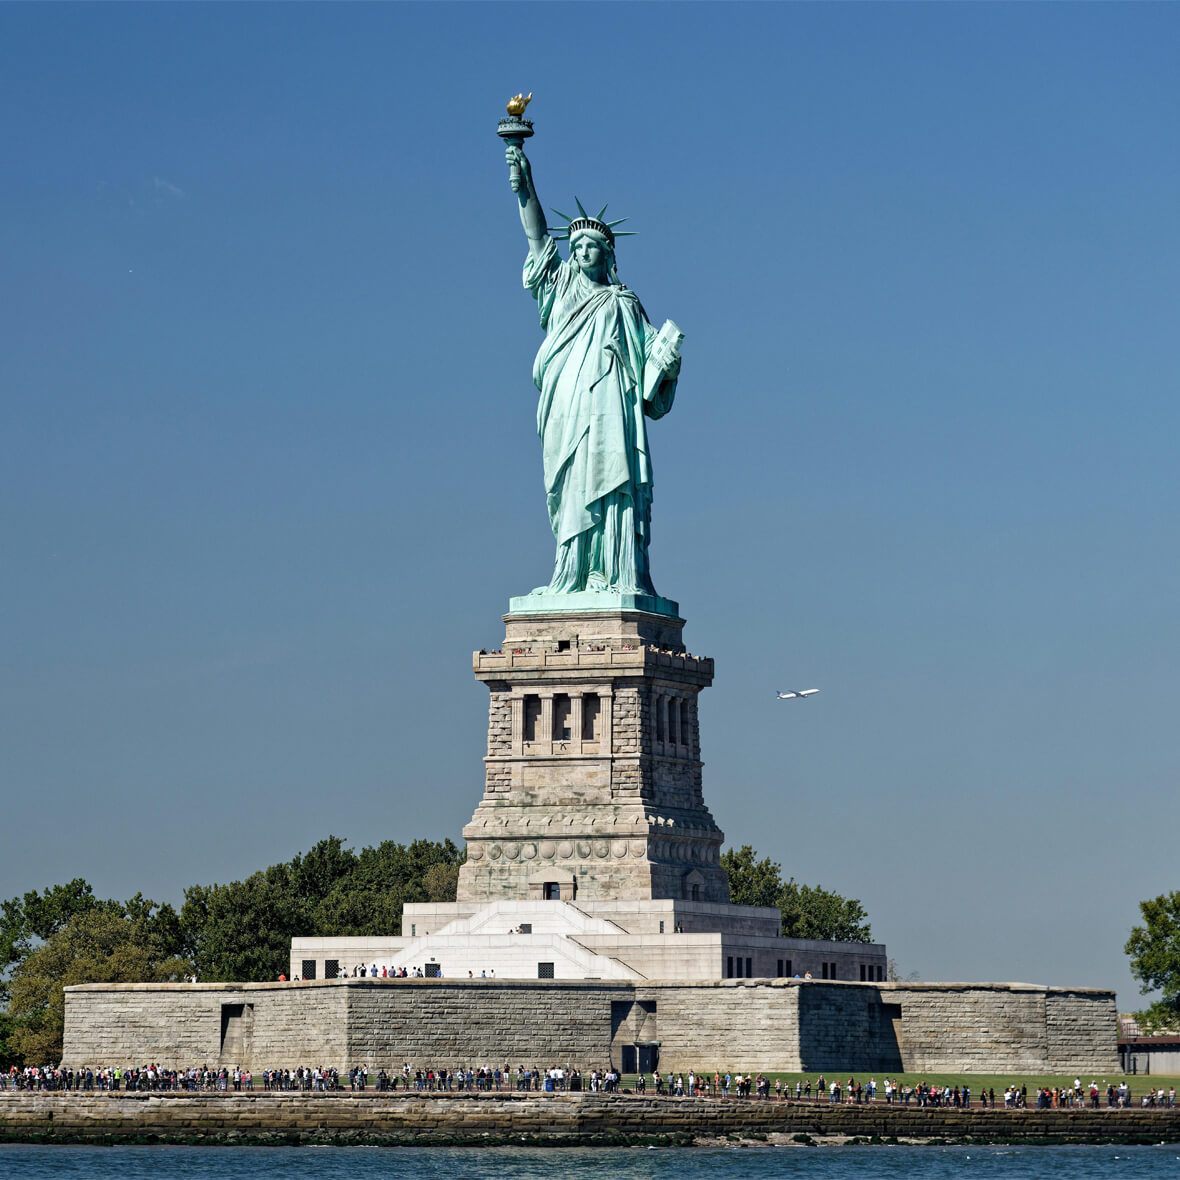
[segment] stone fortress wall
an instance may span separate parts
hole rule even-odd
[[[658,1046],[659,1068],[797,1071],[1118,1072],[1114,992],[1014,984],[860,983],[788,980],[626,981],[345,980],[308,983],[80,985],[66,989],[65,1064],[72,1067],[154,1062],[165,1066],[238,1065],[255,1069],[304,1066],[398,1068],[403,1064],[454,1067],[460,1064],[628,1066],[637,1046]]]
[[[1180,1117],[1169,1109],[994,1109],[813,1102],[770,1102],[626,1096],[587,1092],[547,1094],[374,1092],[371,1088],[363,1094],[350,1092],[317,1094],[280,1092],[176,1093],[8,1093],[0,1096],[0,1139],[22,1142],[155,1142],[285,1145],[304,1143],[344,1145],[532,1146],[686,1143],[723,1135],[781,1143],[796,1135],[845,1136],[1009,1143],[1175,1143],[1180,1141]]]

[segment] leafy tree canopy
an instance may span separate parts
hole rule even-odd
[[[767,858],[759,859],[750,845],[744,845],[739,850],[728,849],[722,854],[721,864],[729,876],[731,903],[736,904],[779,908],[782,914],[782,932],[785,937],[831,940],[846,942],[871,942],[871,930],[867,914],[859,900],[846,898],[817,886],[800,885],[792,878],[785,882],[781,879],[781,866]]]
[[[8,1016],[11,1023],[8,1038],[12,1051],[28,1063],[53,1064],[61,1059],[64,1020],[64,986],[96,982],[148,982],[178,979],[193,968],[188,961],[175,957],[165,938],[156,933],[150,910],[136,917],[121,914],[112,907],[94,906],[77,913],[50,933],[48,940],[25,956],[12,973]]]
[[[417,839],[407,846],[390,840],[354,853],[337,836],[330,836],[305,853],[229,884],[189,887],[179,916],[185,947],[195,961],[200,979],[262,981],[274,978],[288,966],[291,938],[301,936],[372,936],[400,933],[402,905],[407,902],[453,901],[462,854],[450,839],[438,842]]]
[[[1172,892],[1141,902],[1140,909],[1145,925],[1133,927],[1124,951],[1130,956],[1130,971],[1141,983],[1141,993],[1161,992],[1160,997],[1135,1016],[1147,1028],[1180,1028],[1180,892]]]

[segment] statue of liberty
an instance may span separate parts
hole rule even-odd
[[[652,479],[646,420],[662,417],[672,407],[680,365],[680,331],[669,321],[660,332],[652,326],[637,296],[618,281],[615,256],[616,222],[604,221],[605,208],[590,217],[578,200],[579,217],[560,215],[567,224],[550,231],[533,183],[530,165],[519,140],[509,140],[506,152],[529,249],[522,280],[537,302],[541,327],[547,332],[535,359],[532,378],[540,392],[537,416],[550,522],[558,546],[551,583],[532,592],[547,595],[589,591],[655,596],[648,560]],[[561,259],[554,238],[569,238],[569,260]]]

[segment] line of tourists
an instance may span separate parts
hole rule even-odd
[[[1076,1078],[1072,1087],[1042,1088],[1037,1091],[1036,1104],[1038,1109],[1071,1108],[1087,1107],[1098,1110],[1105,1103],[1106,1108],[1125,1108],[1132,1105],[1131,1089],[1125,1081],[1115,1084],[1104,1080],[1101,1087],[1096,1080],[1092,1080],[1088,1087],[1083,1086],[1080,1078]],[[1141,1107],[1175,1107],[1175,1089],[1173,1085],[1169,1090],[1150,1088],[1141,1097]]]
[[[231,1092],[253,1091],[257,1088],[269,1091],[325,1091],[341,1089],[338,1071],[330,1068],[308,1067],[263,1070],[256,1075],[250,1070],[237,1067],[211,1067],[207,1065],[180,1070],[148,1064],[139,1067],[69,1068],[40,1067],[12,1068],[6,1073],[0,1072],[0,1090],[35,1092]]]
[[[556,1066],[545,1069],[520,1065],[513,1072],[507,1064],[502,1067],[488,1065],[477,1068],[460,1066],[453,1070],[427,1067],[412,1069],[407,1062],[403,1065],[401,1080],[403,1089],[436,1092],[498,1092],[507,1090],[538,1092],[619,1092],[622,1076],[612,1068],[590,1071],[587,1075],[572,1066]],[[398,1077],[380,1072],[377,1079],[377,1089],[397,1090]]]
[[[305,1067],[252,1071],[248,1068],[204,1065],[177,1070],[151,1064],[133,1067],[110,1066],[101,1068],[27,1067],[0,1071],[0,1091],[47,1092],[294,1092],[315,1093],[368,1090],[371,1086],[379,1092],[483,1093],[508,1091],[546,1093],[564,1092],[623,1093],[623,1076],[612,1067],[584,1072],[572,1066],[501,1066],[413,1067],[407,1062],[400,1068],[372,1070],[365,1063],[343,1073],[333,1068]],[[993,1087],[981,1087],[976,1095],[969,1084],[902,1083],[886,1077],[879,1088],[876,1080],[811,1078],[785,1082],[760,1073],[653,1072],[636,1075],[633,1093],[677,1098],[770,1099],[859,1105],[878,1102],[909,1107],[970,1108],[974,1102],[983,1108],[1027,1108],[1030,1096],[1027,1085],[1011,1083],[998,1094]],[[1079,1076],[1072,1085],[1037,1088],[1031,1097],[1037,1109],[1128,1108],[1134,1103],[1127,1081],[1083,1084]],[[1166,1089],[1151,1087],[1139,1097],[1141,1107],[1175,1108],[1175,1086]]]

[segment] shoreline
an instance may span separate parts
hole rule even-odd
[[[433,1094],[260,1092],[195,1094],[181,1092],[72,1094],[0,1093],[0,1143],[229,1145],[446,1146],[771,1146],[967,1144],[1139,1144],[1180,1143],[1180,1108],[1057,1109],[908,1108],[888,1105],[848,1106],[755,1099],[677,1099],[599,1094],[528,1095],[511,1093]]]

